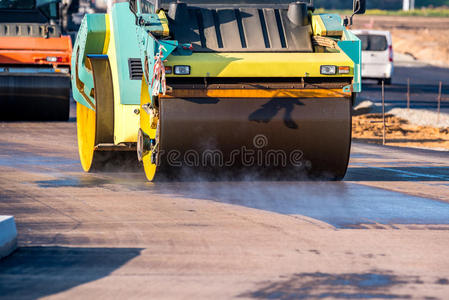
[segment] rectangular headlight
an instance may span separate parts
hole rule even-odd
[[[176,65],[178,66],[174,66],[174,74],[177,75],[190,75],[190,66],[184,65]]]
[[[320,73],[323,75],[335,75],[337,71],[337,70],[336,66],[330,65],[322,65],[320,68]]]

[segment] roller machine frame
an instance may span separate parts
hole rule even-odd
[[[68,120],[70,109],[70,63],[72,51],[72,43],[70,37],[62,35],[59,23],[59,0],[6,0],[1,2],[0,11],[0,120]]]
[[[336,14],[315,14],[312,3],[277,1],[245,1],[244,5],[235,1],[186,1],[182,3],[171,1],[130,0],[114,2],[109,14],[88,14],[83,20],[74,46],[72,84],[73,96],[77,103],[78,143],[81,163],[85,171],[102,170],[111,164],[120,165],[120,157],[136,151],[138,160],[142,162],[148,180],[170,177],[189,178],[194,174],[228,174],[232,176],[253,174],[278,178],[309,178],[340,179],[344,177],[349,159],[351,139],[351,107],[356,94],[361,91],[361,41],[344,26],[352,23],[352,18],[344,21]],[[365,12],[365,1],[354,0],[354,14]]]

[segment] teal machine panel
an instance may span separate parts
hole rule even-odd
[[[358,37],[348,30],[342,25],[342,20],[340,16],[336,14],[319,14],[324,25],[328,36],[335,35],[332,33],[339,33],[343,32],[343,40],[338,41],[338,45],[341,51],[343,51],[354,63],[354,80],[352,85],[346,86],[343,90],[346,92],[361,92],[361,42]]]
[[[340,32],[344,31],[345,28],[342,24],[342,20],[339,14],[328,14],[324,13],[322,14],[317,14],[320,16],[328,34],[334,32]]]
[[[93,54],[101,55],[103,51],[106,37],[106,22],[104,14],[87,14],[83,18],[75,43],[71,61],[72,71],[71,76],[73,97],[75,101],[91,109],[95,109],[95,100],[93,96],[94,82],[92,72],[87,68],[86,64],[88,55]]]
[[[136,16],[131,12],[128,2],[122,2],[120,3],[115,3],[112,8],[112,12],[113,32],[115,41],[116,55],[118,70],[118,78],[120,89],[120,100],[121,104],[130,105],[140,105],[140,100],[141,80],[131,80],[129,70],[129,59],[134,58],[140,58],[140,53],[137,38],[137,33]]]
[[[355,34],[348,30],[345,30],[344,34],[346,39],[338,42],[338,45],[343,52],[354,62],[354,76],[353,85],[344,87],[344,92],[361,92],[362,88],[361,79],[361,42]]]

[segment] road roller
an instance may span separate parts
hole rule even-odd
[[[361,42],[349,29],[355,14],[365,13],[365,1],[354,0],[354,14],[343,20],[338,14],[314,13],[313,2],[280,0],[240,0],[230,1],[194,0],[130,0],[114,1],[107,14],[89,14],[84,17],[74,47],[72,59],[72,92],[77,104],[77,134],[81,165],[86,172],[104,170],[111,166],[121,167],[122,159],[132,153],[143,166],[147,179],[152,181],[164,178],[191,179],[206,173],[208,178],[251,178],[262,176],[278,179],[311,178],[338,180],[346,175],[351,143],[351,111],[356,94],[361,91]]]
[[[68,120],[70,108],[70,71],[72,44],[70,37],[62,35],[61,31],[59,13],[59,0],[1,0],[0,5],[0,120]]]

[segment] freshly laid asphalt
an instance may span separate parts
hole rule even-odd
[[[62,299],[118,298],[135,299],[308,299],[329,298],[422,299],[445,299],[449,292],[449,155],[445,152],[387,147],[358,143],[353,143],[349,171],[342,182],[302,181],[201,181],[148,183],[140,169],[113,173],[83,173],[78,160],[75,121],[65,123],[0,123],[0,215],[15,215],[18,233],[18,251],[0,261],[0,299],[30,299],[39,298]]]

